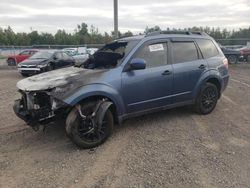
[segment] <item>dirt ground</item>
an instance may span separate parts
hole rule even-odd
[[[111,138],[104,144],[94,150],[80,150],[71,143],[65,134],[63,124],[50,126],[43,132],[34,132],[15,116],[12,110],[13,101],[17,96],[15,85],[21,78],[16,70],[0,70],[0,187],[16,187],[20,188],[49,187],[150,187],[181,187],[185,188],[216,187],[250,187],[250,64],[240,64],[230,67],[231,80],[227,89],[221,98],[215,110],[212,114],[205,116],[196,115],[187,107],[170,110],[128,120],[121,126],[117,126]]]

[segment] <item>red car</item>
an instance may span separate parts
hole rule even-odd
[[[7,58],[7,64],[10,66],[14,66],[18,64],[24,60],[35,54],[35,53],[39,51],[35,49],[30,49],[32,50],[25,50],[20,53],[16,55],[10,56]]]
[[[240,59],[244,61],[250,62],[250,48],[242,48],[240,51],[241,56]]]

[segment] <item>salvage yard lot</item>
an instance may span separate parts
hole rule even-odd
[[[187,108],[179,108],[132,119],[124,122],[122,126],[117,126],[112,137],[104,144],[93,151],[85,150],[78,150],[68,139],[65,135],[63,125],[58,124],[47,128],[44,132],[34,132],[15,116],[12,110],[13,100],[18,97],[15,86],[16,82],[22,78],[15,70],[0,70],[0,163],[0,187],[193,187],[249,187],[250,183],[250,64],[230,65],[230,82],[228,88],[221,98],[215,110],[212,114],[205,116],[196,115]]]

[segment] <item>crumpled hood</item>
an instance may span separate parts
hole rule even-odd
[[[74,67],[67,67],[69,68],[65,68],[52,71],[33,76],[22,80],[17,83],[17,88],[24,91],[34,91],[52,89],[59,86],[63,86],[67,84],[73,84],[81,86],[97,79],[100,75],[100,73],[105,72],[105,70],[98,70],[86,69]]]

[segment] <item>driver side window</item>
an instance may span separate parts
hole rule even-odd
[[[145,60],[146,64],[146,68],[150,68],[155,67],[162,66],[167,64],[167,43],[154,43],[152,44],[147,44],[145,45],[137,51],[133,57],[134,58],[141,58]]]

